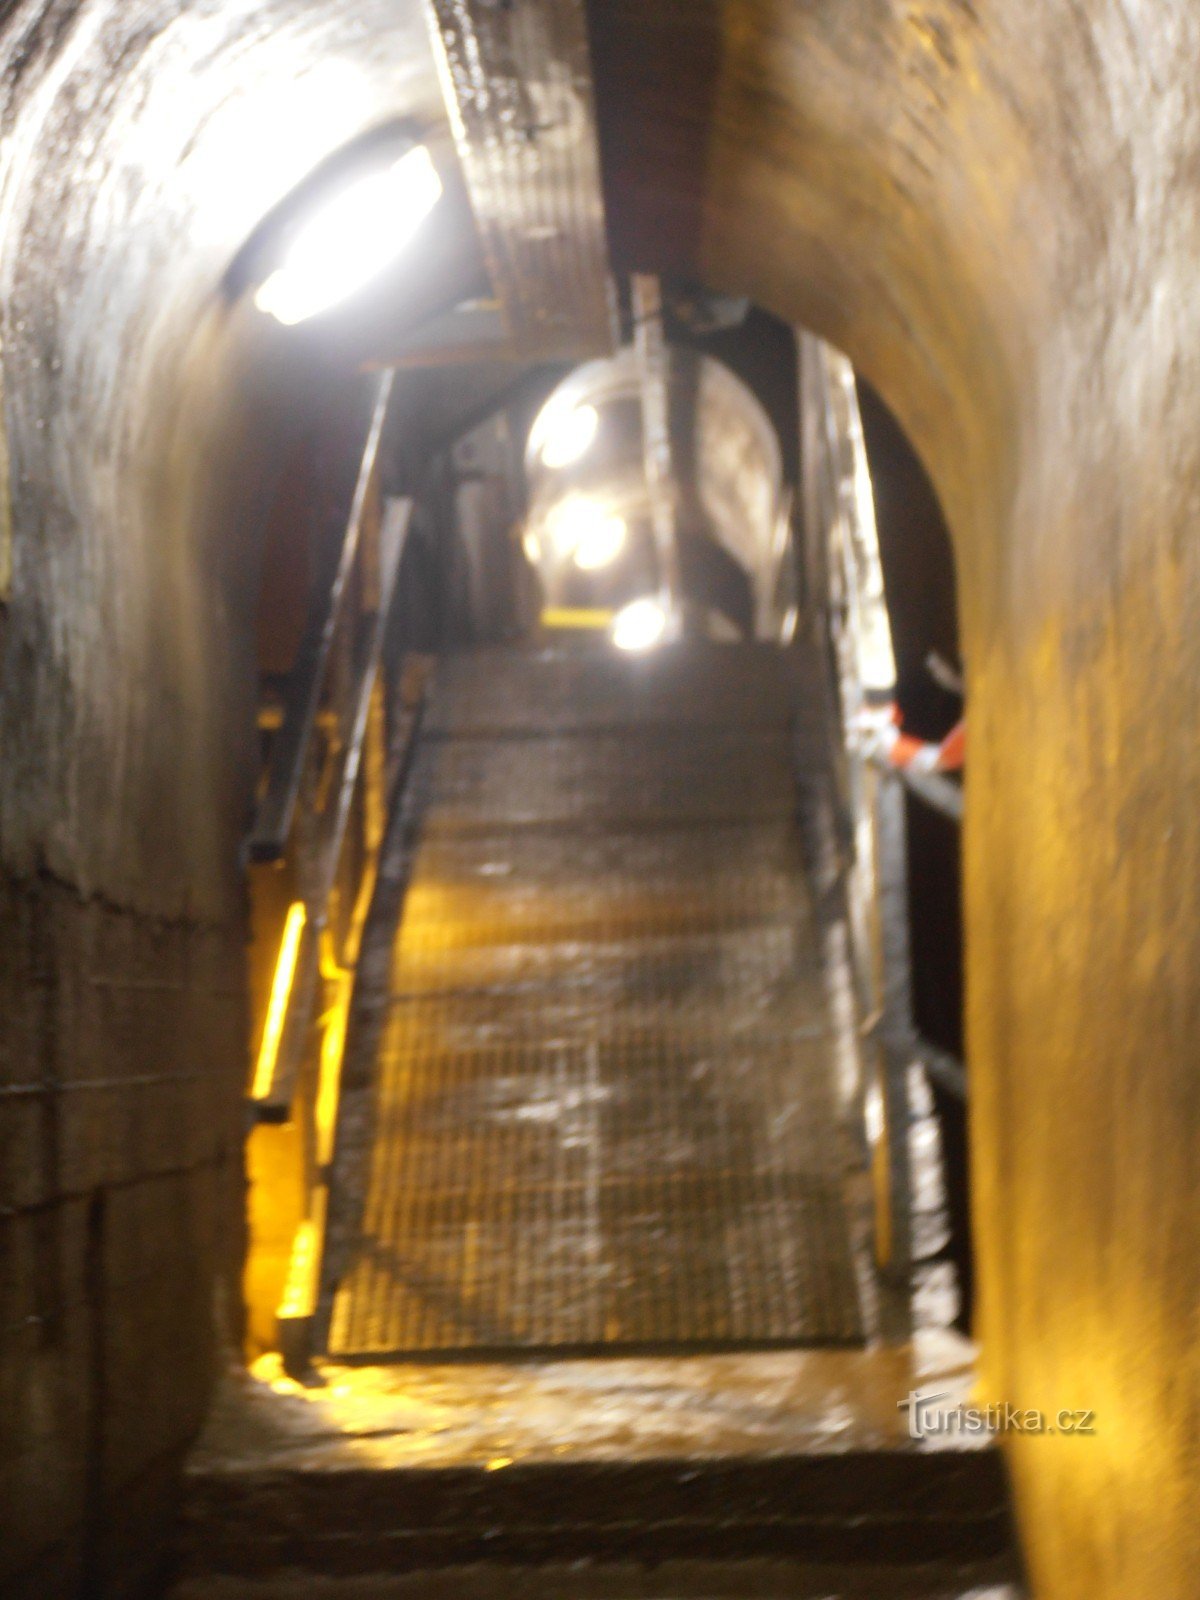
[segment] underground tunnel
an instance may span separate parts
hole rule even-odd
[[[1195,1594],[1198,1247],[1197,562],[1199,16],[1182,0],[387,0],[15,0],[0,10],[0,1339],[0,1593],[19,1595],[390,1593],[441,1582],[459,1592],[1001,1595],[1126,1600]],[[982,1440],[917,1439],[899,1404],[923,1387],[954,1406],[999,1407]]]

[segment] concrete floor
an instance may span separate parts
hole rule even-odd
[[[231,1366],[190,1467],[197,1478],[281,1470],[335,1470],[366,1465],[388,1468],[483,1466],[497,1471],[516,1462],[689,1459],[911,1449],[902,1403],[911,1390],[945,1395],[947,1408],[967,1400],[972,1382],[972,1346],[952,1332],[929,1328],[903,1347],[554,1361],[424,1364],[352,1365],[318,1362],[313,1384],[303,1385],[285,1376],[276,1357],[263,1358],[251,1373]]]
[[[408,1594],[402,1574],[422,1572],[444,1593],[579,1595],[747,1594],[940,1596],[1009,1594],[1007,1496],[996,1453],[963,1440],[910,1441],[902,1403],[914,1387],[954,1407],[971,1393],[973,1348],[954,1334],[931,1327],[901,1346],[677,1357],[359,1366],[319,1363],[311,1384],[295,1383],[268,1357],[251,1373],[231,1366],[188,1474],[189,1522],[179,1600],[201,1595]]]

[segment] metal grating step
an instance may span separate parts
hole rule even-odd
[[[450,658],[439,669],[427,715],[427,729],[438,734],[548,734],[663,724],[690,725],[766,723],[778,727],[788,721],[791,692],[782,655],[772,647],[692,644],[641,658],[593,649],[487,650]]]
[[[823,977],[807,919],[696,933],[622,938],[620,928],[601,929],[596,918],[587,937],[509,944],[473,942],[469,934],[456,943],[454,930],[427,923],[405,923],[395,949],[392,983],[396,995],[560,986],[578,995],[590,990],[597,1009],[633,1000],[643,1004],[686,1005],[689,1001],[745,993],[764,996],[799,985],[816,1010],[824,1007]]]
[[[392,1036],[386,1041],[365,1233],[368,1244],[336,1301],[330,1350],[345,1358],[418,1350],[854,1341],[861,1337],[841,1197],[842,1162],[831,1129],[826,1051],[767,1043],[723,1052],[709,1040],[682,1042],[649,1034],[624,1040],[434,1054]]]
[[[430,835],[529,826],[616,831],[639,827],[698,825],[789,818],[796,810],[790,743],[786,725],[760,729],[719,727],[705,730],[702,738],[686,728],[544,737],[539,739],[484,737],[455,740],[427,739],[419,760],[416,780],[428,805],[426,829]]]
[[[719,824],[698,828],[589,832],[529,833],[519,829],[464,836],[426,835],[411,883],[410,896],[452,894],[459,896],[454,915],[487,917],[489,905],[506,920],[534,911],[558,921],[581,910],[583,899],[643,926],[648,918],[657,925],[665,908],[685,920],[698,914],[712,901],[722,908],[736,907],[740,920],[762,919],[806,908],[806,897],[796,903],[796,881],[802,866],[794,825],[789,822]]]
[[[596,986],[552,984],[394,996],[385,1019],[393,1040],[410,1048],[422,1047],[434,1052],[461,1051],[494,1046],[530,1046],[540,1042],[612,1040],[640,1037],[653,1030],[661,1036],[733,1047],[745,1039],[803,1048],[814,1041],[827,1053],[835,1041],[820,996],[798,992],[790,984],[772,993],[687,992],[681,999],[645,986],[640,994],[623,993],[614,986],[597,996]]]
[[[843,1195],[844,1156],[834,1092],[841,1041],[832,1026],[816,924],[794,826],[789,727],[777,657],[717,649],[628,666],[590,651],[554,661],[522,654],[449,664],[416,774],[425,815],[401,924],[394,941],[377,1070],[365,1203],[349,1268],[333,1295],[329,1352],[345,1359],[437,1352],[861,1342],[862,1330]],[[512,736],[479,729],[488,707]],[[753,691],[755,715],[733,716]]]

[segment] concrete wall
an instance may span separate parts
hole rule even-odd
[[[1200,811],[1199,807],[1200,616],[1200,296],[1195,292],[1200,243],[1200,12],[1187,0],[845,0],[835,5],[786,0],[608,0],[593,11],[610,202],[620,260],[644,268],[673,264],[812,326],[846,349],[899,416],[930,470],[955,535],[969,679],[968,1022],[986,1384],[991,1395],[1031,1408],[1094,1407],[1096,1437],[1011,1440],[1021,1524],[1039,1600],[1134,1600],[1195,1595],[1200,1558],[1200,1345]]]
[[[152,1580],[172,1525],[179,1464],[201,1421],[222,1342],[236,1331],[242,1221],[241,1097],[246,1073],[244,891],[239,857],[253,779],[255,594],[262,523],[290,442],[304,426],[311,396],[328,389],[329,353],[222,300],[224,270],[254,224],[331,147],[395,110],[421,108],[412,86],[431,80],[420,17],[397,30],[390,6],[360,6],[348,43],[336,9],[322,21],[296,7],[37,2],[5,8],[0,34],[0,334],[12,483],[13,585],[0,619],[0,1590],[5,1596],[135,1592]],[[405,66],[404,47],[416,38],[419,71]],[[401,61],[380,50],[382,21]],[[442,115],[435,80],[422,104]]]
[[[0,1308],[0,1499],[4,1535],[1,1585],[6,1594],[73,1594],[81,1573],[120,1572],[130,1587],[152,1570],[162,1551],[151,1530],[169,1520],[180,1458],[207,1400],[217,1319],[213,1288],[237,1257],[236,1176],[240,1132],[226,1064],[239,1056],[242,951],[236,934],[217,925],[140,914],[79,893],[43,873],[31,879],[7,877],[0,891],[4,944],[0,962],[0,1013],[4,1020],[4,1081],[0,1096]]]

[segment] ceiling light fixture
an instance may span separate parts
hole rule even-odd
[[[255,298],[256,307],[290,327],[339,304],[379,275],[402,251],[441,197],[442,184],[426,146],[416,146],[387,167],[357,176],[335,194],[295,233],[281,265],[260,285]]]

